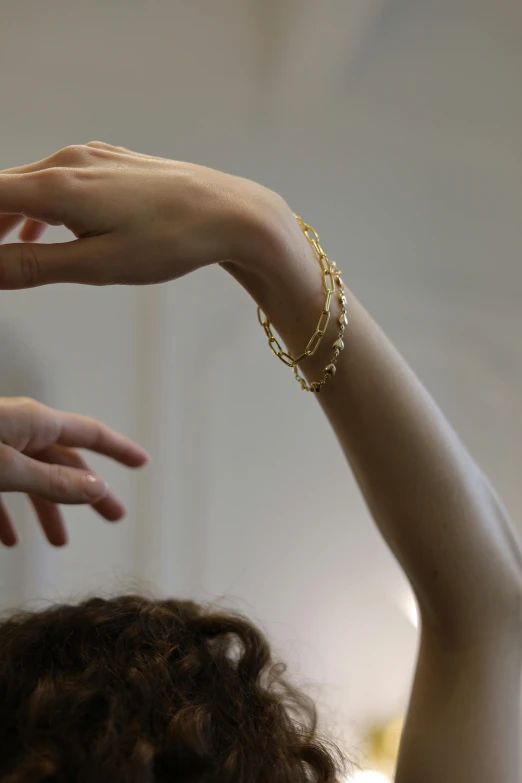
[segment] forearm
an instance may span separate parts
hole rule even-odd
[[[386,540],[402,565],[415,590],[425,619],[429,613],[438,620],[462,622],[464,615],[472,622],[484,620],[484,596],[489,591],[500,598],[504,588],[508,597],[512,578],[518,578],[519,565],[512,539],[506,534],[510,524],[504,511],[495,504],[493,492],[487,480],[433,400],[403,359],[353,295],[347,292],[350,322],[336,377],[323,390],[320,401],[343,447],[372,514]],[[479,582],[484,592],[476,591]]]
[[[465,616],[472,624],[485,616],[484,596],[495,595],[498,600],[518,592],[521,569],[518,542],[507,517],[484,476],[419,380],[352,293],[346,291],[349,322],[335,376],[317,396],[341,443],[366,500],[381,531],[404,568],[418,596],[425,618],[461,623]],[[273,225],[261,254],[261,238],[253,247],[253,258],[231,270],[257,301],[282,336],[291,353],[300,354],[314,330],[324,300],[319,264],[296,222],[279,206],[271,217]],[[318,354],[301,362],[301,372],[310,380],[319,380],[332,354],[332,344],[337,336],[337,319],[332,317]],[[347,279],[350,275],[345,263],[339,263]]]

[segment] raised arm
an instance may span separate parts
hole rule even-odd
[[[336,374],[317,397],[340,441],[379,528],[404,569],[418,598],[422,620],[422,636],[416,677],[403,740],[396,783],[515,783],[517,777],[521,648],[520,617],[522,569],[519,544],[506,513],[487,480],[417,378],[350,291],[346,290],[348,324]],[[0,174],[0,237],[25,216],[21,236],[26,243],[0,247],[0,288],[20,288],[59,281],[92,284],[158,282],[178,277],[204,265],[219,262],[248,290],[280,333],[292,354],[301,353],[313,332],[324,303],[321,275],[315,254],[286,203],[279,196],[252,182],[194,165],[156,158],[97,142],[64,149],[49,158]],[[302,370],[309,380],[318,380],[330,358],[336,331],[333,320],[315,356],[302,362]],[[66,225],[78,240],[49,246],[33,242],[42,231],[40,222]]]
[[[385,538],[405,570],[419,600],[425,626],[429,622],[449,636],[469,638],[486,619],[490,610],[497,621],[502,599],[511,606],[518,601],[522,580],[522,550],[508,517],[488,481],[420,381],[348,287],[349,271],[343,263],[346,281],[344,289],[349,322],[344,335],[345,348],[339,355],[336,375],[317,396],[345,452],[372,514]],[[314,253],[286,204],[281,202],[276,212],[263,220],[267,236],[264,252],[260,228],[255,249],[256,256],[241,264],[227,265],[268,315],[294,356],[302,352],[315,327],[324,302],[321,272]],[[332,355],[332,345],[338,336],[339,305],[334,295],[329,328],[316,354],[298,365],[309,380],[319,380]],[[494,606],[484,605],[484,596],[495,597]]]
[[[348,320],[336,373],[317,396],[341,444],[378,527],[406,573],[418,599],[422,621],[422,637],[414,687],[403,738],[396,783],[488,783],[513,783],[518,780],[519,706],[522,564],[520,544],[507,514],[488,481],[420,381],[353,294],[345,287]],[[316,255],[286,205],[282,203],[256,228],[255,260],[227,267],[250,292],[280,332],[293,356],[299,355],[313,333],[325,298]],[[331,318],[327,333],[315,355],[301,364],[308,381],[319,380],[331,357],[338,330],[337,318]],[[341,265],[349,282],[349,264]]]

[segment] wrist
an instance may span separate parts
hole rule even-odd
[[[292,211],[284,199],[276,193],[246,180],[247,186],[255,186],[249,190],[235,219],[235,245],[231,250],[230,256],[233,260],[223,265],[249,292],[264,311],[270,316],[272,310],[285,300],[284,294],[288,294],[287,306],[294,301],[296,292],[310,295],[312,291],[322,292],[321,276],[315,252],[307,240],[298,224]]]
[[[240,180],[240,205],[233,216],[236,229],[234,246],[231,250],[232,265],[239,271],[258,277],[270,278],[279,271],[281,265],[286,265],[292,242],[288,235],[295,230],[295,219],[289,206],[279,194],[254,182],[247,180]]]
[[[249,203],[240,234],[243,238],[242,253],[237,253],[235,263],[222,264],[251,295],[283,340],[290,355],[300,355],[314,333],[325,302],[325,294],[321,269],[316,252],[307,239],[288,204],[275,193],[264,189],[263,196],[254,203]],[[331,301],[331,319],[321,344],[314,355],[303,361],[302,369],[308,377],[320,374],[323,367],[331,361],[332,343],[338,336],[338,318],[340,311],[336,296]]]

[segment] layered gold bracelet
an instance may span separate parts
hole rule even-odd
[[[348,321],[346,313],[346,299],[340,272],[337,268],[335,262],[330,260],[324,252],[320,244],[318,235],[314,228],[303,221],[299,216],[294,215],[308,241],[315,249],[321,270],[325,295],[325,302],[315,331],[303,352],[297,357],[292,357],[281,345],[274,335],[269,321],[258,306],[258,318],[260,325],[264,328],[271,352],[287,366],[291,368],[302,390],[319,393],[323,385],[336,373],[336,363],[340,354],[344,347],[343,337]],[[324,369],[323,380],[312,382],[308,385],[306,381],[299,373],[297,366],[302,360],[314,354],[321,342],[329,324],[330,318],[331,299],[336,292],[336,286],[339,286],[339,296],[341,307],[341,315],[338,320],[339,326],[339,334],[333,345],[333,359]]]

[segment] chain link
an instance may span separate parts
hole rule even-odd
[[[335,262],[329,259],[320,245],[319,236],[313,227],[305,223],[298,215],[294,215],[306,238],[316,252],[321,269],[325,299],[324,305],[315,330],[304,351],[300,356],[294,358],[286,351],[274,335],[269,320],[262,312],[260,307],[257,308],[258,321],[264,330],[272,353],[291,369],[302,390],[319,393],[321,389],[336,372],[336,364],[339,356],[344,347],[343,336],[348,320],[346,314],[346,299],[340,272],[337,268]],[[297,366],[304,358],[314,355],[322,340],[329,324],[330,318],[331,297],[336,291],[336,282],[339,286],[341,309],[341,315],[338,320],[339,324],[339,332],[337,340],[333,343],[334,353],[331,363],[324,368],[324,374],[322,380],[308,384],[300,374]]]

